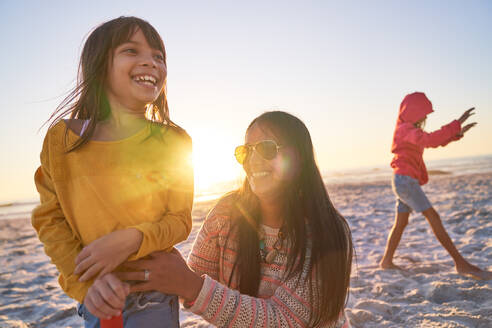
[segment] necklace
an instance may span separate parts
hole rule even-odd
[[[265,239],[265,234],[264,229],[260,229],[259,232],[259,243],[260,255],[263,262],[270,264],[274,261],[278,254],[282,246],[285,237],[281,227],[277,235],[277,238],[271,250],[267,252],[266,250]]]

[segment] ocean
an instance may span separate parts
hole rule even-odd
[[[437,176],[451,175],[458,176],[469,174],[492,172],[492,155],[479,156],[456,158],[428,161],[426,163],[431,179]],[[354,184],[371,182],[386,181],[389,183],[392,171],[388,164],[383,166],[376,166],[364,167],[347,170],[334,170],[322,172],[323,178],[326,185],[339,184]],[[21,200],[8,203],[0,204],[0,220],[22,218],[29,216],[32,210],[40,201],[35,200]],[[197,190],[195,197],[195,202],[203,202],[212,200],[218,198],[223,194],[238,187],[239,182],[236,180],[221,182],[212,186],[207,190]]]

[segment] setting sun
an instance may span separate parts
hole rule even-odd
[[[226,192],[238,186],[243,171],[242,168],[236,161],[233,154],[235,145],[231,140],[224,140],[223,136],[216,135],[209,133],[205,133],[198,135],[194,133],[193,142],[193,160],[195,180],[196,196],[213,193],[222,192]]]

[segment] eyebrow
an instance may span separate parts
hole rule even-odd
[[[138,45],[142,43],[135,41],[129,40],[124,42],[120,45],[124,45],[128,43],[134,44]]]
[[[124,42],[118,46],[118,48],[127,44],[130,43],[130,44],[139,45],[144,44],[137,41],[127,40],[129,41]],[[151,47],[153,49],[158,52],[163,53],[160,49],[155,48]]]

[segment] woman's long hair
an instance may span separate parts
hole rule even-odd
[[[254,124],[273,133],[281,143],[294,149],[296,153],[296,167],[297,173],[292,181],[284,187],[283,202],[286,214],[284,227],[291,249],[288,255],[286,278],[298,276],[300,280],[304,265],[309,264],[309,271],[307,276],[312,310],[309,326],[317,326],[336,322],[347,301],[353,252],[351,233],[348,224],[341,214],[335,209],[329,197],[315,161],[311,137],[304,123],[292,115],[281,111],[274,111],[264,113],[252,121],[248,129]],[[239,289],[241,293],[257,296],[260,280],[260,263],[258,229],[261,219],[261,215],[258,198],[252,191],[246,179],[241,189],[236,193],[235,210],[233,210],[233,229],[238,234],[238,257],[229,281],[236,269],[239,276]],[[306,258],[307,247],[311,248],[311,260]]]
[[[112,59],[114,50],[120,45],[128,41],[137,31],[141,30],[150,46],[162,52],[166,64],[166,53],[163,41],[154,27],[144,20],[136,17],[128,17],[122,16],[99,25],[91,32],[84,45],[80,59],[76,86],[60,104],[50,118],[50,128],[63,117],[67,115],[72,119],[80,119],[89,120],[88,126],[79,139],[67,151],[73,151],[88,142],[94,133],[97,123],[108,118],[111,110],[105,91],[107,80],[108,65]],[[175,128],[179,131],[184,131],[170,120],[166,92],[166,84],[164,84],[162,91],[154,102],[148,106],[147,117],[152,122]]]

